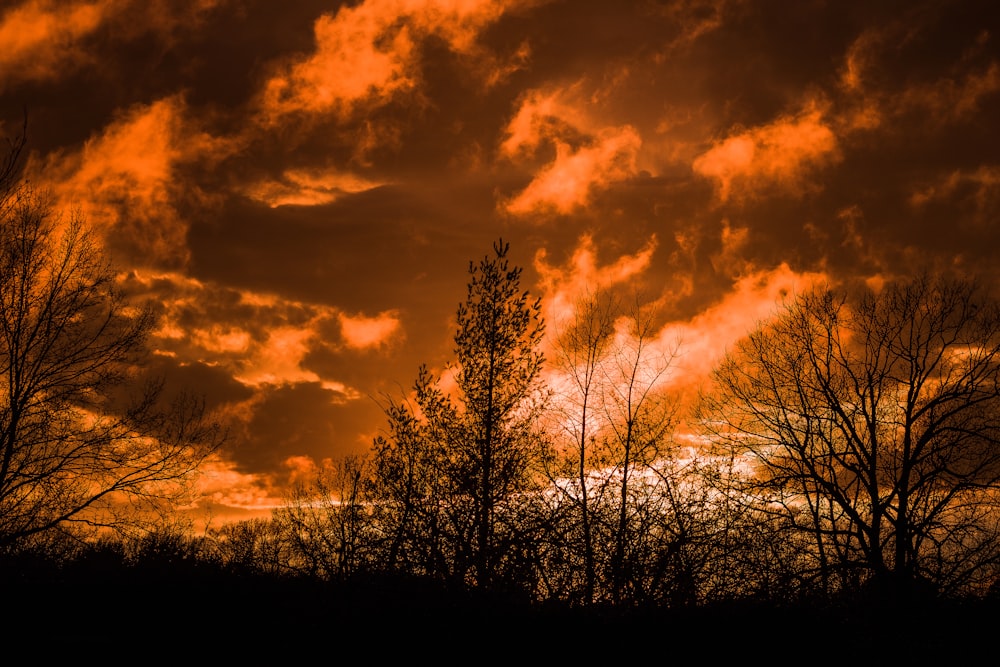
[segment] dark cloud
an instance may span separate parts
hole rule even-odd
[[[299,383],[293,386],[274,387],[261,392],[252,406],[252,415],[232,434],[240,437],[233,439],[229,450],[239,472],[280,478],[290,475],[298,457],[307,457],[318,463],[325,459],[366,452],[376,431],[372,426],[380,412],[374,398],[348,402],[342,394],[322,388],[318,383]]]

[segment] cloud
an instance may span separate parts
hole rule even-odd
[[[590,294],[627,283],[640,276],[650,267],[657,244],[656,236],[649,238],[644,246],[634,254],[624,254],[613,262],[602,266],[598,266],[598,249],[591,235],[584,235],[580,239],[569,261],[562,267],[549,264],[545,248],[537,251],[534,260],[534,267],[538,275],[538,288],[541,294],[544,316],[546,321],[556,328],[573,317],[578,304]]]
[[[711,262],[714,269],[718,274],[734,277],[745,274],[749,267],[747,260],[743,256],[748,242],[750,230],[746,227],[733,227],[728,220],[723,220],[721,235],[721,243],[719,251],[711,257]]]
[[[160,326],[151,338],[157,352],[229,369],[235,379],[250,387],[316,382],[347,395],[354,393],[333,378],[324,378],[302,366],[313,345],[320,344],[322,323],[336,319],[336,311],[330,307],[282,300],[270,295],[261,295],[203,283],[174,274],[151,275],[134,272],[130,277],[132,291],[144,283],[150,291],[160,292]]]
[[[733,7],[742,4],[743,0],[681,0],[661,5],[654,5],[654,11],[658,11],[671,20],[676,27],[676,32],[668,41],[661,58],[665,58],[678,51],[689,48],[698,40],[723,26],[727,14]]]
[[[731,290],[718,301],[703,310],[687,321],[668,323],[656,336],[662,345],[675,345],[679,341],[674,382],[696,384],[707,380],[710,372],[731,346],[749,333],[756,323],[763,321],[776,314],[781,303],[810,288],[827,280],[826,274],[811,272],[798,272],[783,263],[772,269],[753,271],[735,281]]]
[[[252,199],[266,204],[272,208],[285,205],[312,206],[330,203],[344,195],[362,192],[384,184],[366,179],[356,175],[335,170],[307,169],[290,169],[284,171],[280,180],[264,180],[248,185],[245,189],[246,194]]]
[[[929,26],[898,21],[889,24],[868,28],[857,37],[848,49],[840,73],[840,88],[856,101],[855,107],[844,115],[849,129],[870,129],[885,123],[887,119],[915,113],[936,125],[952,123],[976,115],[983,99],[1000,91],[1000,67],[990,50],[991,34],[985,30],[966,42],[964,52],[954,57],[946,75],[932,78],[907,63],[906,72],[893,72],[893,61],[904,58],[908,52],[925,52],[938,37]],[[930,13],[924,20],[933,20]]]
[[[718,199],[726,202],[733,194],[752,195],[759,189],[774,187],[796,194],[807,186],[807,180],[812,169],[838,160],[837,141],[833,131],[824,120],[824,112],[815,104],[810,104],[801,112],[793,116],[784,116],[766,125],[735,133],[720,141],[694,160],[692,167],[695,172],[716,182]]]
[[[132,40],[151,33],[169,42],[178,30],[196,27],[206,13],[229,0],[27,0],[0,13],[0,91],[8,86],[28,81],[43,81],[65,79],[81,68],[102,66],[100,55],[92,47],[94,35],[104,31],[111,42]]]
[[[571,86],[532,90],[522,96],[517,110],[505,129],[504,139],[500,145],[500,154],[511,159],[530,156],[540,147],[547,143],[564,142],[591,130],[593,122],[586,110],[586,106],[581,98],[582,92],[579,83]]]
[[[971,209],[972,218],[982,223],[991,224],[995,221],[997,212],[1000,211],[1000,165],[984,165],[975,170],[954,170],[942,176],[935,181],[914,189],[909,199],[912,208],[920,210],[934,204],[948,203],[953,205],[957,203],[964,208]]]
[[[346,345],[351,348],[361,350],[382,347],[390,343],[400,331],[401,323],[397,314],[393,312],[384,312],[375,317],[355,316],[349,316],[343,313],[339,315],[342,335]]]
[[[7,84],[28,80],[54,79],[72,71],[89,59],[80,45],[81,39],[97,30],[123,3],[118,0],[101,0],[94,2],[58,2],[51,0],[29,0],[4,12],[0,18],[0,91]]]
[[[158,325],[150,340],[156,354],[224,369],[237,381],[250,388],[315,383],[349,401],[361,395],[341,379],[321,372],[310,364],[310,356],[319,351],[360,351],[383,347],[402,336],[402,325],[396,313],[388,310],[373,317],[360,314],[348,315],[331,306],[297,301],[280,297],[276,294],[247,291],[200,281],[175,273],[154,273],[135,270],[121,277],[123,288],[135,299],[151,299],[158,304]]]
[[[283,491],[270,485],[266,475],[242,472],[238,470],[233,462],[216,455],[210,460],[202,464],[196,486],[200,499],[199,505],[205,510],[214,514],[221,506],[223,514],[217,518],[224,522],[229,519],[233,509],[258,512],[265,516],[283,504]]]
[[[147,105],[138,105],[123,113],[100,133],[87,140],[79,150],[53,152],[42,158],[33,155],[26,166],[25,175],[35,186],[52,193],[58,209],[80,211],[90,224],[106,232],[115,243],[130,253],[132,262],[181,266],[187,259],[186,233],[188,224],[178,215],[175,206],[178,197],[200,195],[193,187],[185,191],[183,179],[178,178],[178,167],[195,163],[210,164],[233,151],[233,141],[215,138],[199,130],[188,118],[185,103],[175,95]]]
[[[1000,65],[993,61],[982,70],[966,72],[961,76],[947,77],[928,83],[913,86],[905,90],[903,94],[897,97],[897,105],[900,112],[911,111],[927,112],[939,123],[953,122],[969,117],[978,112],[981,100],[1000,91]]]
[[[310,344],[316,336],[316,331],[310,326],[285,326],[268,330],[265,339],[257,343],[249,356],[245,353],[245,360],[235,379],[252,386],[293,384],[305,382],[318,382],[320,378],[314,371],[302,369],[302,363],[309,351]],[[334,388],[341,389],[342,385],[337,384]]]
[[[381,105],[400,95],[414,92],[420,81],[419,48],[421,41],[432,35],[444,40],[453,51],[464,54],[474,51],[478,34],[511,7],[522,3],[499,0],[366,0],[354,6],[343,6],[334,14],[324,14],[314,24],[315,52],[282,64],[266,82],[259,102],[265,123],[274,123],[284,116],[294,113],[348,115],[361,105]]]
[[[621,128],[603,130],[594,140],[594,144],[576,149],[562,142],[556,143],[556,156],[553,162],[542,169],[525,189],[504,204],[504,208],[512,214],[521,215],[552,211],[562,214],[568,214],[588,204],[593,192],[634,175],[636,171],[636,160],[641,141],[637,131],[629,125]]]
[[[530,91],[521,97],[517,110],[507,125],[499,149],[500,156],[516,163],[532,163],[540,156],[555,155],[537,170],[529,184],[522,191],[502,201],[502,208],[513,215],[544,214],[548,213],[569,214],[589,204],[594,193],[635,175],[637,159],[642,143],[639,133],[632,125],[610,126],[600,123],[589,109],[582,83],[567,86],[556,86]],[[600,96],[599,92],[591,96],[591,101]]]
[[[636,355],[642,355],[635,380],[639,387],[668,392],[679,405],[695,397],[697,389],[710,381],[711,371],[733,345],[749,333],[755,324],[775,315],[783,302],[827,279],[824,273],[796,272],[785,263],[771,269],[750,272],[738,278],[721,298],[705,306],[689,319],[667,321],[643,332],[641,341],[636,330],[636,313],[627,308],[615,320],[611,339],[596,364],[598,382],[604,383],[604,390],[628,395],[629,379],[621,374],[623,366],[631,371]],[[557,391],[553,399],[564,414],[573,415],[577,409],[571,397],[575,386],[565,365],[574,357],[561,357],[557,351],[549,356],[562,362],[547,366],[544,375],[547,385]],[[656,317],[657,303],[651,302],[644,305],[639,317]],[[571,304],[567,316],[574,315]]]

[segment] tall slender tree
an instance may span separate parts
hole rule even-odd
[[[578,304],[574,319],[557,336],[555,346],[556,363],[559,369],[568,376],[569,384],[560,401],[565,407],[562,421],[568,438],[572,441],[567,458],[569,469],[564,473],[575,481],[563,492],[578,514],[584,570],[583,603],[593,603],[597,584],[594,525],[594,505],[591,492],[593,469],[600,466],[597,449],[597,434],[601,424],[596,414],[603,396],[602,372],[601,364],[613,339],[616,304],[607,293],[598,292],[587,297]],[[561,469],[557,474],[563,476]]]
[[[409,549],[413,552],[443,554],[451,575],[483,588],[492,588],[524,565],[526,527],[513,500],[536,482],[533,464],[546,454],[545,438],[538,429],[538,415],[544,396],[538,377],[544,360],[539,348],[544,329],[539,301],[520,288],[522,269],[508,263],[509,243],[495,242],[492,255],[470,265],[467,298],[457,309],[455,392],[446,394],[435,376],[422,367],[415,388],[416,410],[394,402],[387,411],[389,437],[376,440],[376,487],[392,493],[385,500],[424,524],[423,530],[409,532],[409,538],[434,540],[434,547]],[[407,551],[402,544],[407,530],[401,525],[393,533],[393,558]]]

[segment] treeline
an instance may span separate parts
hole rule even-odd
[[[669,623],[679,638],[697,626],[738,619],[745,631],[766,632],[777,622],[805,638],[817,624],[858,648],[921,626],[926,604],[947,610],[951,630],[969,631],[1000,599],[1000,305],[980,284],[955,277],[923,275],[873,286],[812,290],[792,298],[729,351],[700,395],[682,400],[669,391],[681,357],[649,304],[598,291],[572,306],[572,316],[549,332],[502,240],[479,262],[470,263],[467,297],[456,312],[455,363],[442,377],[420,367],[410,393],[384,399],[385,426],[368,455],[342,458],[294,489],[269,518],[223,524],[194,535],[171,512],[190,489],[191,476],[223,440],[223,431],[194,397],[139,377],[156,316],[126,299],[96,237],[78,217],[59,220],[43,196],[18,179],[23,135],[0,165],[0,587],[15,617],[7,621],[12,639],[40,624],[75,646],[101,631],[138,637],[148,626],[229,619],[244,634],[253,609],[267,616],[270,630],[296,632],[363,625],[371,618],[434,634],[442,625],[498,638],[497,618],[538,629],[569,620],[575,637],[616,628],[624,635]],[[928,634],[911,645],[927,648]]]
[[[176,454],[216,438],[217,426],[197,426],[201,414],[149,420],[151,401],[91,430],[79,430],[102,391],[110,397],[121,379],[106,361],[125,362],[149,319],[94,330],[86,319],[103,310],[109,323],[125,314],[116,293],[58,314],[77,338],[53,343],[56,373],[37,372],[39,384],[63,388],[61,403],[12,381],[0,444],[6,453],[0,475],[0,545],[7,563],[27,572],[36,555],[38,572],[104,562],[126,572],[166,566],[177,576],[228,576],[347,585],[362,581],[400,590],[430,585],[439,599],[472,594],[524,604],[583,609],[693,609],[732,603],[826,604],[834,600],[904,602],[995,597],[1000,579],[1000,315],[997,302],[973,282],[930,276],[851,290],[816,289],[790,299],[777,315],[741,340],[714,370],[711,383],[686,413],[668,389],[677,354],[649,306],[599,291],[581,301],[559,331],[545,331],[540,305],[520,286],[521,270],[509,263],[503,241],[470,269],[467,297],[456,312],[455,365],[444,379],[421,367],[410,394],[385,398],[385,427],[368,454],[331,462],[311,483],[298,485],[270,518],[223,524],[198,536],[157,523],[138,524],[122,500],[162,501],[145,483],[182,482],[193,458]],[[49,235],[35,199],[22,195],[6,213],[22,227],[8,226],[4,266],[25,266],[24,241]],[[46,367],[18,344],[23,322],[48,322],[30,307],[2,308],[9,374]],[[106,286],[104,265],[97,265],[95,287],[67,280],[69,304]],[[62,245],[70,258],[94,258],[93,246]],[[106,500],[116,500],[114,515],[96,511]],[[33,294],[38,285],[22,278],[21,293]],[[161,430],[136,431],[126,420]],[[689,430],[678,438],[682,416]]]
[[[386,428],[367,457],[348,457],[330,466],[311,484],[298,487],[270,519],[228,524],[211,533],[214,547],[227,562],[270,573],[298,573],[330,582],[386,573],[431,580],[449,588],[495,592],[537,603],[624,608],[689,608],[734,601],[797,603],[861,600],[913,603],[938,598],[984,598],[996,595],[1000,561],[1000,309],[972,282],[925,276],[872,289],[816,290],[797,296],[729,352],[691,413],[697,431],[677,442],[678,402],[663,388],[677,350],[656,337],[656,321],[642,303],[623,309],[610,294],[594,294],[576,308],[576,320],[554,333],[553,359],[542,359],[540,306],[520,288],[520,270],[507,264],[507,244],[497,243],[492,254],[471,267],[467,299],[457,311],[456,363],[449,387],[422,368],[409,396],[386,402]],[[559,369],[563,385],[546,389],[539,380],[545,362]]]
[[[540,303],[520,287],[521,268],[510,266],[503,241],[470,269],[467,297],[456,311],[455,364],[446,381],[421,367],[409,395],[385,398],[385,427],[367,456],[346,457],[327,466],[312,482],[295,487],[270,518],[217,525],[201,536],[124,522],[100,523],[83,495],[66,521],[50,513],[19,515],[13,475],[6,476],[5,554],[42,553],[53,563],[93,562],[96,553],[127,568],[167,564],[184,571],[318,582],[418,582],[455,595],[489,595],[530,605],[616,609],[688,609],[733,602],[812,604],[839,600],[904,602],[995,597],[1000,575],[1000,308],[973,282],[928,276],[856,290],[817,289],[790,299],[778,314],[739,342],[715,369],[711,384],[684,414],[668,383],[678,349],[658,335],[660,326],[649,306],[600,292],[585,298],[558,331],[545,332]],[[96,449],[127,448],[134,437],[101,433],[99,438],[73,441]],[[134,537],[82,540],[73,523],[109,529]],[[38,452],[39,447],[8,427],[3,441],[10,452]],[[142,491],[119,463],[117,493]],[[61,472],[49,472],[47,493],[60,493]],[[7,411],[24,422],[46,411]],[[541,382],[545,367],[555,369],[550,386]],[[677,434],[682,415],[689,427],[683,440]],[[542,354],[545,333],[551,359]],[[60,434],[74,425],[63,419]],[[66,467],[79,461],[66,453]]]

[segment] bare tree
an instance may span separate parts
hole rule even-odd
[[[673,361],[674,351],[659,350],[654,344],[654,313],[637,300],[624,322],[629,326],[621,332],[606,366],[606,387],[603,398],[603,408],[608,426],[606,437],[614,468],[613,479],[618,485],[617,515],[612,530],[614,545],[610,564],[612,598],[616,604],[623,602],[629,587],[638,584],[632,553],[636,538],[643,533],[632,530],[634,520],[646,510],[642,507],[649,498],[650,486],[637,477],[659,462],[664,456],[674,422],[673,405],[662,389],[661,381]]]
[[[597,434],[601,425],[598,415],[602,393],[601,364],[612,341],[617,307],[608,294],[598,292],[585,298],[577,307],[573,321],[557,335],[554,347],[554,362],[557,368],[568,377],[568,386],[556,403],[562,413],[559,420],[572,443],[564,462],[569,466],[568,475],[574,482],[568,485],[553,479],[567,500],[579,513],[584,569],[583,602],[588,605],[593,602],[597,584],[597,577],[591,489],[594,485],[595,470],[604,466],[597,447]],[[550,477],[557,478],[562,476],[562,470],[558,470]],[[604,485],[598,485],[597,490],[603,490]]]
[[[132,374],[145,351],[145,338],[155,323],[150,310],[130,304],[116,286],[115,272],[104,256],[100,244],[80,218],[58,219],[43,198],[24,185],[17,185],[1,199],[0,212],[0,546],[44,532],[74,526],[123,526],[135,523],[187,489],[184,482],[221,439],[218,429],[204,419],[204,403],[182,393],[165,407],[161,383],[134,387]]]
[[[638,298],[629,310],[608,293],[596,293],[578,303],[574,320],[557,336],[554,346],[555,363],[566,381],[555,405],[561,409],[557,418],[567,443],[551,477],[564,508],[561,529],[572,545],[561,558],[571,569],[582,560],[582,591],[572,595],[588,604],[599,597],[620,604],[657,595],[665,578],[673,578],[677,557],[666,566],[669,551],[676,553],[678,540],[687,539],[677,510],[688,511],[688,488],[677,485],[683,468],[672,459],[673,402],[663,390],[663,379],[674,357],[674,348],[664,349],[656,338],[654,312]]]
[[[1000,550],[997,516],[1000,505],[1000,309],[995,302],[972,282],[924,277],[855,292],[818,290],[803,294],[742,341],[714,372],[714,392],[706,397],[701,410],[704,425],[717,441],[753,466],[740,491],[765,500],[785,518],[787,527],[812,542],[813,571],[827,591],[870,581],[882,590],[906,593],[919,581],[932,582],[941,590],[981,591],[995,577]]]
[[[366,487],[369,478],[368,461],[364,456],[350,455],[324,466],[311,483],[298,485],[290,492],[283,506],[274,512],[272,520],[280,526],[290,546],[289,564],[296,569],[321,578],[343,580],[368,566],[367,555],[376,542],[372,533],[372,510],[366,499]]]
[[[258,518],[227,522],[218,528],[210,529],[208,541],[214,549],[214,556],[224,568],[234,573],[280,575],[299,571],[294,555],[295,550],[291,543],[286,526],[279,520],[273,518]]]

